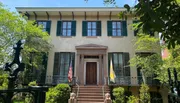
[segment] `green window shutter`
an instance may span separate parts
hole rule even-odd
[[[82,36],[87,36],[87,21],[83,21],[82,24]]]
[[[101,21],[97,21],[96,23],[97,27],[97,32],[96,30],[97,36],[101,36]]]
[[[60,67],[59,69],[60,65],[60,53],[59,52],[55,52],[54,59],[54,64],[53,75],[59,75],[60,71]]]
[[[125,53],[127,52],[123,53],[124,66],[125,70],[124,75],[126,76],[130,76],[130,72],[129,59],[129,53]]]
[[[61,36],[62,34],[62,21],[58,21],[57,24],[57,29],[56,36]]]
[[[110,64],[112,57],[112,53],[108,53],[108,77],[110,77]]]
[[[71,30],[71,36],[76,36],[76,21],[72,21]]]
[[[112,21],[107,21],[107,30],[108,36],[112,36]]]
[[[134,31],[134,36],[137,36],[138,30],[139,29],[135,30]],[[139,21],[138,20],[134,20],[133,23],[134,25],[134,23],[138,23]]]
[[[74,76],[75,64],[75,53],[73,53],[75,52],[71,53],[72,59],[72,66],[73,76]]]
[[[122,21],[122,31],[121,32],[122,36],[127,36],[127,22],[126,21]]]
[[[50,36],[51,23],[51,21],[47,21],[46,30]]]

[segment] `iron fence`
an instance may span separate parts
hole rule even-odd
[[[151,86],[155,86],[160,85],[160,84],[159,80],[158,80],[153,77],[146,77],[145,80],[146,81],[144,81],[142,76],[135,77],[127,76],[120,76],[115,78],[115,82],[112,82],[109,76],[108,79],[108,84],[111,85],[119,85],[130,86],[134,86],[132,85],[136,86],[137,84],[137,86],[142,84],[143,82],[147,82],[145,83]]]

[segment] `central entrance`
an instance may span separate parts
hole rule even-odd
[[[96,85],[97,83],[97,62],[86,62],[86,85]]]

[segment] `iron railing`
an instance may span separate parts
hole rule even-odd
[[[68,76],[65,76],[56,75],[52,76],[39,76],[35,77],[33,76],[29,76],[23,79],[23,83],[21,84],[28,85],[28,83],[32,81],[36,81],[38,83],[36,84],[43,85],[54,85],[62,83],[66,83],[70,85],[73,85],[73,82],[74,80],[71,82],[68,81]]]
[[[131,77],[129,76],[120,76],[115,78],[115,82],[113,82],[109,79],[111,78],[108,78],[109,84],[110,85],[131,85]]]
[[[154,78],[156,77],[145,77],[145,81],[143,81],[143,77],[142,76],[138,76],[137,78],[138,80],[138,84],[143,84],[141,83],[146,82],[146,84],[153,86],[160,85],[160,81],[156,79]]]
[[[108,77],[108,85],[119,85],[130,86],[134,86],[132,85],[136,86],[140,85],[145,82],[147,82],[145,83],[151,86],[155,86],[160,85],[160,84],[159,80],[155,79],[155,77],[146,77],[145,80],[146,81],[144,81],[142,76],[135,77],[127,76],[120,76],[115,78],[115,82],[112,82],[110,79],[110,77]]]

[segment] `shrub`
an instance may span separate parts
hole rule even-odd
[[[114,88],[113,91],[113,95],[115,98],[115,100],[113,100],[113,103],[124,103],[124,88],[120,87],[116,87],[118,88]]]
[[[37,85],[36,81],[33,81],[29,83],[28,86],[37,86]]]
[[[71,89],[68,84],[58,84],[58,85],[49,89],[49,90],[46,94],[46,103],[68,103],[68,99],[70,98],[70,93]]]
[[[150,103],[150,96],[149,91],[148,93],[149,88],[146,84],[142,84],[140,90],[140,103]]]
[[[128,100],[127,103],[139,103],[138,98],[134,96],[130,96],[129,98],[128,96]]]

